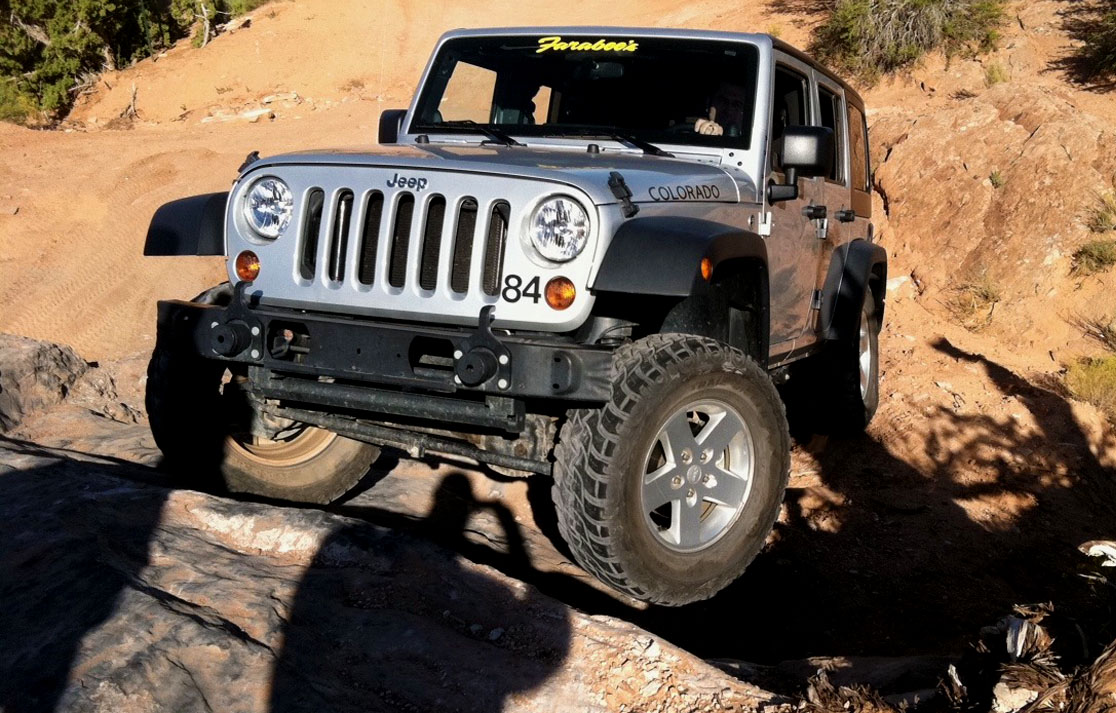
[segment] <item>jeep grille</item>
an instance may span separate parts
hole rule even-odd
[[[422,197],[406,190],[387,194],[374,189],[364,194],[363,223],[356,232],[358,257],[356,279],[364,286],[374,286],[378,270],[377,260],[387,260],[386,280],[394,288],[405,288],[414,279],[424,291],[434,291],[442,280],[447,280],[454,293],[468,293],[478,218],[478,200],[472,196],[462,196],[447,210],[447,198],[440,193]],[[353,221],[358,215],[354,190],[347,188],[336,190],[327,212],[325,190],[315,186],[308,192],[297,257],[299,272],[303,279],[313,281],[319,274],[317,259],[321,239],[328,239],[326,279],[334,283],[343,283]],[[481,289],[485,295],[497,296],[501,282],[511,206],[505,200],[494,201],[484,216]],[[448,274],[439,276],[439,259],[443,250],[453,251]],[[387,236],[386,251],[380,251],[383,236]],[[452,230],[445,230],[448,212]]]

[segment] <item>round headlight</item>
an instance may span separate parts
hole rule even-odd
[[[566,262],[578,256],[586,246],[590,233],[590,223],[588,214],[581,204],[569,197],[559,196],[547,200],[540,204],[532,216],[529,225],[529,233],[532,244],[545,259],[555,262]]]
[[[293,211],[293,197],[289,188],[281,179],[268,177],[256,181],[246,193],[243,208],[243,214],[248,226],[261,237],[270,239],[278,238],[289,225]]]

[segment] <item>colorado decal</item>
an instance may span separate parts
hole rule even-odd
[[[615,52],[636,52],[639,43],[631,40],[623,40],[617,41],[602,39],[594,41],[564,41],[560,35],[540,38],[537,53],[542,53],[548,51],[592,51]]]
[[[716,199],[720,197],[720,191],[718,186],[714,184],[697,184],[693,185],[659,186],[653,186],[648,189],[648,194],[650,199],[657,202],[668,201],[696,201]]]

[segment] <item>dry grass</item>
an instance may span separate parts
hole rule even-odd
[[[1116,355],[1102,358],[1084,358],[1071,365],[1066,373],[1066,385],[1075,397],[1094,405],[1106,413],[1110,420],[1116,423]]]
[[[1078,274],[1088,275],[1105,271],[1116,265],[1116,240],[1096,240],[1085,244],[1073,253],[1073,273]]]
[[[989,179],[993,188],[997,189],[1001,188],[1005,185],[1006,181],[1001,171],[995,170],[990,174]]]
[[[1006,82],[1010,80],[1010,74],[1002,65],[997,62],[990,62],[985,69],[985,86],[991,87],[997,84]]]
[[[978,331],[990,325],[997,304],[1002,300],[1002,293],[998,285],[986,275],[981,276],[960,284],[951,290],[952,294],[946,305],[956,320],[966,328],[972,331]]]
[[[1087,225],[1091,232],[1098,233],[1103,233],[1116,230],[1116,192],[1098,193],[1096,202],[1091,210]]]

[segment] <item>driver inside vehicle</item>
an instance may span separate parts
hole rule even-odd
[[[743,87],[729,81],[721,81],[710,99],[707,118],[697,119],[694,124],[694,131],[699,134],[717,136],[725,135],[732,136],[739,136],[748,106],[748,97]]]

